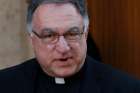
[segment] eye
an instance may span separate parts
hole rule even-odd
[[[66,34],[69,36],[74,36],[79,35],[79,32],[70,32]]]
[[[48,28],[45,28],[43,29],[41,34],[42,38],[51,38],[55,36],[56,35],[54,31],[53,30]]]
[[[78,27],[74,27],[72,28],[66,33],[72,36],[79,35],[80,33],[80,31]]]
[[[42,36],[42,38],[51,38],[55,37],[55,34],[53,33],[44,33]]]
[[[69,30],[65,35],[65,38],[68,40],[76,40],[80,39],[80,35],[81,33],[78,27],[74,27],[70,29]]]

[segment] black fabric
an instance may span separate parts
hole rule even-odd
[[[87,43],[87,54],[92,57],[96,60],[100,62],[102,61],[102,60],[99,49],[95,42],[91,36],[92,35],[88,34]]]
[[[54,77],[51,77],[47,75],[40,69],[39,74],[38,72],[38,76],[35,86],[36,86],[35,90],[36,88],[36,92],[34,93],[81,93],[79,92],[80,90],[80,84],[82,77],[81,79],[82,74],[81,71],[75,75],[69,78],[65,78],[65,84],[56,84],[55,81]]]
[[[39,65],[35,59],[30,60],[22,64],[3,70],[0,71],[0,93],[140,93],[140,81],[128,76],[129,75],[120,72],[120,71],[113,69],[110,66],[102,64],[102,63],[96,61],[89,57],[87,57],[84,66],[80,72],[73,76],[65,79],[66,81],[66,85],[58,85],[54,84],[54,79],[51,77],[50,77],[43,73]]]

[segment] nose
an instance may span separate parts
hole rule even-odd
[[[65,53],[69,51],[70,49],[70,47],[64,37],[65,36],[60,36],[56,45],[56,50],[61,53]]]

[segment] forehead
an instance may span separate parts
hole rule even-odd
[[[32,25],[33,23],[33,28],[39,30],[45,27],[52,28],[63,28],[61,29],[71,26],[79,26],[83,24],[83,20],[81,15],[78,12],[75,7],[71,4],[67,3],[68,4],[43,4],[38,7],[35,12],[33,16]]]

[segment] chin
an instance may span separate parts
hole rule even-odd
[[[62,78],[67,77],[68,77],[73,75],[77,72],[74,70],[71,69],[67,70],[57,71],[55,76],[58,77],[64,77]]]

